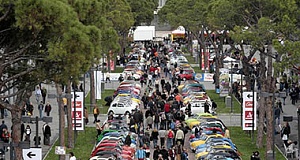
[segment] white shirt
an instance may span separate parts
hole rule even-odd
[[[74,156],[70,157],[70,160],[76,160],[76,158],[77,157]]]

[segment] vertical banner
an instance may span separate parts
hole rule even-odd
[[[72,114],[72,123],[73,129],[74,131],[74,126],[76,126],[76,130],[84,130],[84,108],[83,104],[84,96],[84,92],[75,92],[76,99],[75,100],[75,106],[74,105],[74,92],[72,92],[72,107],[71,105],[72,111],[71,110]],[[76,125],[74,125],[74,120],[76,117]],[[75,113],[75,108],[73,108],[76,106],[76,111]]]
[[[205,70],[209,68],[209,63],[210,53],[209,52],[205,52],[205,53],[207,60],[206,58],[207,63],[206,61],[207,65],[208,66],[204,66],[205,64],[204,54],[203,50],[201,51],[202,57],[202,67],[201,65],[202,70]]]
[[[94,79],[95,77],[94,81],[95,93],[95,97],[97,100],[101,99],[101,82],[103,78],[102,76],[103,76],[101,71],[94,71]]]
[[[227,73],[223,74],[221,74],[219,78],[220,90],[220,97],[224,97],[228,96],[229,92],[230,85],[229,84],[229,74]]]
[[[253,92],[243,92],[243,130],[252,130],[253,128],[252,126],[254,125],[254,130],[256,130],[257,122],[256,111],[257,111],[256,107],[257,101],[257,95],[255,91],[253,96]],[[254,102],[253,100],[254,98]]]
[[[115,69],[114,60],[110,60],[110,67],[111,71],[114,71]]]

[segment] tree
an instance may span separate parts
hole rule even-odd
[[[20,142],[21,111],[31,95],[34,86],[47,79],[55,81],[57,85],[64,83],[72,76],[76,78],[90,67],[92,60],[96,59],[95,53],[99,52],[100,32],[98,28],[91,26],[85,26],[79,22],[75,12],[68,4],[58,0],[48,1],[34,1],[36,0],[20,1],[22,0],[12,2],[3,0],[1,4],[0,15],[1,15],[0,22],[1,39],[5,40],[0,42],[1,50],[0,67],[1,85],[1,94],[6,96],[1,96],[0,105],[11,111],[13,127],[13,142],[16,143]],[[16,101],[11,104],[5,104],[3,98],[6,98],[16,96]],[[22,153],[20,148],[16,147],[16,159],[22,159]],[[13,87],[17,89],[16,93],[7,95],[7,91]],[[64,142],[64,134],[60,135],[62,145]],[[61,88],[57,86],[57,91],[60,96],[61,94]],[[61,95],[57,100],[61,105]]]
[[[131,8],[131,12],[132,12],[134,18],[134,22],[133,26],[138,26],[143,24],[150,25],[150,24],[154,17],[153,13],[156,8],[158,5],[158,4],[157,0],[138,0],[140,1],[132,0],[127,0]]]

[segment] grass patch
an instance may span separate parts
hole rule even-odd
[[[204,71],[199,68],[201,67],[191,67],[194,69],[195,73],[204,73]]]
[[[96,102],[100,109],[100,114],[106,114],[108,110],[109,106],[105,106],[106,103],[104,99],[106,98],[104,97],[111,96],[112,96],[115,90],[107,90],[109,89],[103,91],[105,92],[102,92],[101,97],[102,97],[101,100],[97,100]],[[87,106],[89,113],[92,113],[92,109],[89,107],[91,106],[90,99],[90,94],[89,92],[85,99],[85,106]]]
[[[256,140],[255,138],[253,143],[252,140],[252,138],[244,131],[243,131],[241,127],[229,127],[230,133],[231,138],[233,142],[237,147],[238,149],[242,154],[242,159],[250,159],[250,157],[254,151],[259,151],[260,153],[260,157],[261,159],[265,159],[265,149],[266,151],[265,145],[263,148],[257,149],[256,144]],[[279,160],[285,159],[283,155],[277,150],[276,151],[275,155],[276,159],[281,159]],[[253,136],[256,137],[256,135]],[[262,143],[265,144],[267,143]]]
[[[95,144],[95,140],[96,130],[94,127],[86,127],[84,131],[78,131],[78,135],[76,141],[75,148],[68,148],[66,149],[66,153],[73,152],[78,160],[87,160],[90,158],[90,154]],[[59,156],[55,154],[55,146],[59,146],[59,141],[56,141],[54,145],[45,159],[46,160],[51,160],[58,159]],[[65,129],[65,137],[67,137],[67,129],[66,131]],[[65,140],[65,144],[67,144],[67,138]]]
[[[113,71],[110,72],[113,73],[122,73],[124,71],[124,67],[122,67],[116,66]]]
[[[190,53],[185,53],[184,55],[190,64],[194,64],[195,62],[195,58],[193,56],[192,57]]]
[[[217,112],[220,113],[230,113],[231,111],[231,107],[226,107],[225,101],[225,97],[220,97],[219,94],[216,93],[215,90],[208,90],[206,91],[210,98],[214,100],[217,104],[218,105]],[[233,97],[232,102],[233,105],[232,110],[233,113],[240,113],[241,111],[241,106],[239,102]]]

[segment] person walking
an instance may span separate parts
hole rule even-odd
[[[41,92],[43,104],[45,104],[46,100],[47,93],[47,89],[44,87],[43,86]]]
[[[158,132],[160,141],[160,143],[161,149],[165,144],[165,140],[167,135],[166,132],[167,134],[166,130],[163,130],[165,129],[161,126]]]
[[[153,144],[154,148],[156,148],[158,140],[158,132],[156,128],[155,127],[151,134],[152,140],[153,140]]]
[[[44,105],[42,100],[39,105],[38,106],[38,107],[40,118],[43,118],[43,113]]]
[[[167,149],[170,149],[173,145],[174,133],[171,128],[168,130],[167,141]]]
[[[140,147],[136,152],[135,157],[139,160],[145,160],[146,158],[146,154],[145,149],[144,151],[142,144]]]
[[[76,160],[76,158],[73,152],[69,152],[70,156],[70,159],[68,160]]]
[[[172,149],[171,147],[168,151],[169,156],[171,160],[175,160],[176,154],[175,147],[173,144]]]
[[[42,95],[41,90],[39,86],[37,86],[35,92],[36,100],[38,104],[40,101],[40,99]]]
[[[177,130],[175,138],[175,141],[178,145],[178,141],[180,141],[180,143],[183,147],[184,141],[184,133],[181,128],[177,128]]]
[[[177,141],[177,144],[175,148],[176,156],[176,160],[181,160],[181,156],[183,149],[182,145],[180,141]]]
[[[277,119],[277,123],[279,126],[280,122],[280,117],[281,111],[278,105],[276,105],[274,109],[274,120],[276,121]]]
[[[146,119],[146,122],[150,129],[152,129],[153,121],[153,117],[152,116],[148,116]]]
[[[110,76],[110,72],[107,72],[105,76],[106,76],[106,78],[105,82],[107,83],[108,80],[110,84],[111,83]]]
[[[52,107],[48,101],[47,104],[45,106],[45,112],[47,116],[50,116],[50,113],[52,109]]]
[[[94,106],[93,111],[94,118],[94,122],[92,123],[96,123],[97,122],[97,118],[99,114],[99,108],[96,106]]]

